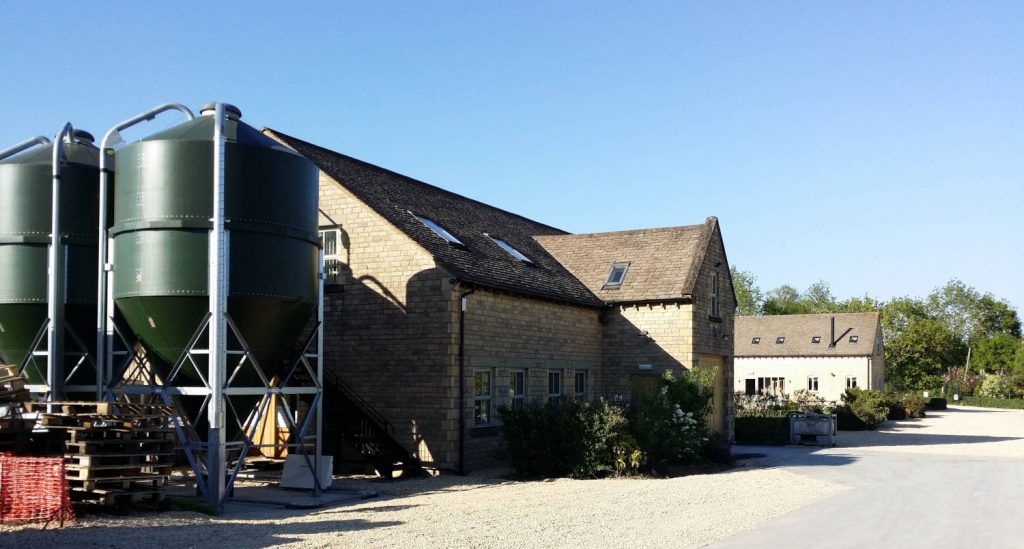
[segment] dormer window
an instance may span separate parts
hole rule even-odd
[[[784,336],[780,336],[776,338],[776,344],[782,344],[785,342],[785,338]]]
[[[464,244],[454,236],[434,221],[428,218],[413,214],[411,214],[436,234],[448,242],[455,245],[464,246]]]
[[[753,337],[751,341],[752,344],[757,345],[760,343],[761,339],[760,337]]]
[[[606,281],[604,287],[620,287],[630,264],[629,262],[618,262],[613,264]]]
[[[503,239],[497,238],[486,233],[485,235],[492,239],[495,243],[511,255],[520,261],[532,264],[533,262],[526,256],[520,252]]]
[[[821,337],[819,336],[812,336],[811,341],[812,344],[819,344],[821,341]]]
[[[849,342],[852,343],[857,343],[859,340],[859,336],[855,335],[853,335],[849,337]]]

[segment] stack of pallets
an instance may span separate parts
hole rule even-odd
[[[65,460],[68,479],[74,499],[107,505],[128,505],[136,503],[158,503],[164,499],[164,488],[174,462],[174,432],[171,422],[172,410],[164,405],[134,404],[111,402],[36,402],[28,404],[29,409],[40,413],[39,424],[47,429],[65,432]]]
[[[0,452],[22,453],[27,449],[35,420],[23,418],[24,410],[24,403],[29,399],[29,391],[25,386],[25,380],[18,374],[16,365],[0,365]]]

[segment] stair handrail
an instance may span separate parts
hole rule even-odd
[[[330,384],[338,389],[366,415],[388,433],[394,432],[394,426],[375,408],[337,375],[325,368],[324,373],[329,379]]]

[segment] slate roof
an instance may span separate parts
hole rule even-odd
[[[391,171],[315,145],[272,129],[264,128],[314,163],[320,169],[434,256],[439,265],[461,281],[528,295],[588,306],[603,306],[602,302],[539,244],[533,237],[543,235],[565,235],[564,231],[488,205]],[[413,214],[431,219],[457,238],[464,246],[450,244],[417,219]],[[504,240],[530,259],[532,264],[516,259],[486,235]]]
[[[626,302],[676,300],[692,295],[700,268],[717,224],[717,218],[709,217],[704,224],[675,227],[573,235],[537,236],[536,240],[595,294],[606,302]],[[608,288],[605,284],[614,263],[629,262],[628,268],[620,286]]]
[[[874,354],[876,336],[879,332],[879,312],[862,313],[811,314],[760,316],[735,316],[735,357],[822,356],[866,356]],[[831,318],[835,318],[835,337],[839,338],[834,349],[830,349]],[[858,336],[858,342],[850,343],[850,336]],[[785,337],[784,343],[776,344],[777,337]],[[819,343],[811,343],[814,336],[821,338]],[[760,338],[760,344],[751,343],[754,337]]]

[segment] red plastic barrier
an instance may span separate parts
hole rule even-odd
[[[63,458],[46,458],[18,457],[3,453],[0,457],[0,523],[43,523],[44,527],[55,520],[62,526],[66,520],[76,520],[70,503],[68,482],[66,478]]]

